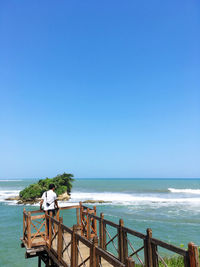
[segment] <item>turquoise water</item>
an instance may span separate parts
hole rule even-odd
[[[98,213],[103,212],[106,218],[113,221],[118,222],[120,218],[124,219],[125,225],[140,232],[145,233],[146,229],[150,227],[153,231],[153,236],[162,240],[179,246],[183,244],[185,249],[190,240],[200,246],[200,179],[77,179],[74,183],[71,197],[70,204],[89,199],[111,201],[111,203],[97,204],[97,209]],[[13,201],[6,201],[5,199],[10,196],[15,195],[22,189],[29,184],[36,180],[27,180],[7,181],[0,180],[0,207],[1,211],[0,224],[0,266],[7,267],[15,266],[17,267],[26,266],[33,267],[37,266],[37,259],[31,259],[26,260],[24,257],[25,250],[20,247],[20,236],[22,236],[22,213],[24,206],[19,206]],[[64,218],[64,222],[69,225],[75,223],[74,213],[70,211],[62,212]],[[29,210],[36,209],[39,207],[25,206]],[[61,206],[67,203],[60,203]]]

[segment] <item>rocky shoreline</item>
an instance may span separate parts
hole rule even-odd
[[[29,204],[30,205],[36,204],[40,202],[41,200],[41,198],[32,199],[28,199],[24,200],[22,199],[18,196],[13,196],[15,197],[10,197],[4,200],[9,201],[17,201],[17,204],[22,205],[22,204],[25,205]],[[68,201],[70,199],[70,195],[66,194],[68,193],[63,193],[62,195],[58,196],[58,201]]]
[[[106,203],[112,203],[112,201],[96,200],[86,200],[81,203],[84,203],[93,204],[97,203],[101,204]]]
[[[9,201],[17,201],[17,204],[22,205],[29,205],[38,204],[41,200],[41,198],[31,199],[24,200],[19,197],[20,196],[12,196],[14,197],[10,197],[4,200]],[[91,200],[89,199],[84,201],[81,203],[93,204],[97,203],[99,204],[108,203],[112,203],[112,201],[96,200]],[[58,201],[68,201],[71,197],[67,193],[63,193],[63,194],[57,197]]]

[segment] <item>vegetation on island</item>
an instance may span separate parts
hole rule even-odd
[[[58,196],[62,194],[67,192],[70,196],[70,194],[72,187],[72,182],[74,181],[73,176],[74,178],[73,174],[65,173],[64,173],[60,175],[55,176],[57,177],[42,179],[40,180],[36,183],[30,185],[21,191],[20,191],[19,195],[21,200],[24,201],[33,201],[41,197],[44,192],[48,190],[49,190],[49,184],[55,184],[56,188],[55,191]]]

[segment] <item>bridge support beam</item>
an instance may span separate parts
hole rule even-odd
[[[41,267],[41,258],[42,257],[38,256],[38,267]]]

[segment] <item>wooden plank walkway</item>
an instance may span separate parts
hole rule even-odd
[[[77,222],[78,223],[71,228],[63,224],[63,220],[59,216],[59,211],[55,218],[41,211],[23,212],[23,233],[22,244],[26,249],[26,258],[38,256],[38,267],[41,267],[41,260],[48,266],[79,267],[134,267],[136,260],[142,267],[159,267],[161,263],[162,266],[169,267],[160,253],[160,248],[165,249],[176,254],[177,256],[182,257],[183,263],[182,267],[199,267],[198,247],[191,243],[188,244],[188,250],[183,249],[154,238],[153,238],[151,229],[147,229],[146,234],[143,234],[131,229],[124,227],[123,219],[119,220],[119,224],[114,223],[105,219],[103,214],[97,216],[96,211],[96,207],[90,208],[85,206],[80,203],[80,205],[63,208],[61,209],[74,209]],[[133,241],[133,237],[139,239],[141,244],[138,248]],[[115,250],[115,255],[112,254]],[[113,250],[109,248],[112,246]]]
[[[79,251],[77,261],[77,265],[79,265],[85,260],[90,258],[90,248],[89,248],[84,244],[81,241],[79,245],[78,244],[78,249]],[[67,250],[63,253],[63,257],[62,257],[64,262],[68,264],[70,267],[71,261],[71,247],[70,245],[69,250]],[[65,233],[63,239],[63,243],[69,244],[71,240],[71,236],[69,233]],[[103,259],[101,263],[103,267],[111,267],[112,265],[107,262]],[[55,252],[57,249],[58,243],[57,245],[57,240],[54,240],[52,245],[52,249],[53,248]],[[84,264],[85,267],[90,267],[90,262],[88,261],[87,260]],[[78,231],[77,234],[80,234],[80,231]],[[47,242],[49,246],[49,241],[47,241]]]

